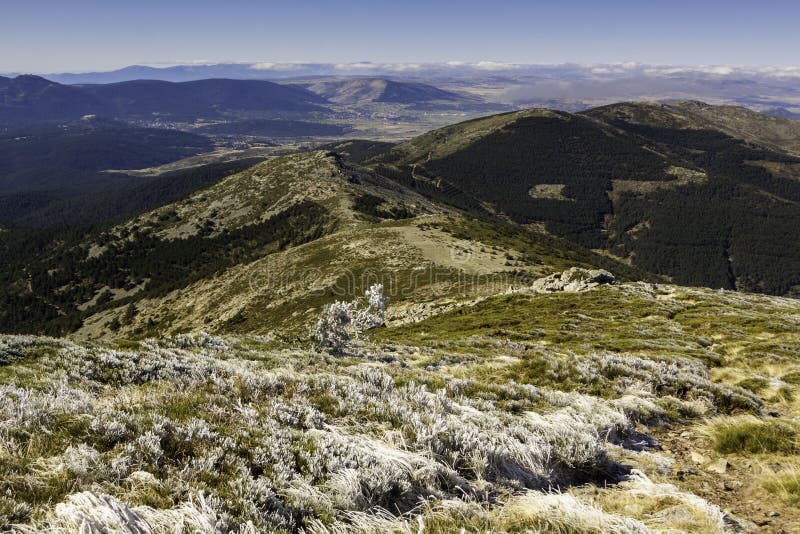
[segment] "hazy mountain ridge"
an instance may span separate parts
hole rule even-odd
[[[785,117],[800,118],[800,97],[796,81],[800,73],[796,67],[765,66],[759,67],[715,65],[702,66],[682,65],[651,65],[640,63],[533,65],[482,61],[473,63],[457,62],[418,64],[401,64],[360,62],[351,64],[283,63],[268,62],[231,64],[180,65],[161,67],[132,66],[117,71],[80,74],[51,74],[50,79],[65,83],[107,83],[139,79],[159,79],[171,81],[184,81],[213,78],[291,80],[315,77],[355,77],[362,76],[398,79],[429,84],[459,92],[465,90],[492,103],[512,105],[518,108],[545,107],[576,111],[620,101],[641,100],[701,100],[721,104],[739,105]]]
[[[7,122],[13,124],[19,122],[73,120],[92,113],[101,105],[92,95],[86,93],[78,88],[59,84],[37,76],[27,75],[21,75],[14,78],[8,78],[0,77],[0,124]]]
[[[139,80],[102,85],[66,86],[33,76],[21,76],[16,78],[0,80],[5,99],[0,100],[0,119],[10,123],[35,120],[48,122],[78,119],[85,115],[92,114],[121,119],[136,119],[193,120],[199,118],[217,118],[245,112],[269,114],[322,112],[325,100],[303,89],[260,80],[235,80],[213,79],[177,83],[154,80]]]
[[[138,127],[123,123],[93,117],[54,125],[48,124],[0,134],[0,193],[37,191],[66,192],[86,192],[115,187],[115,176],[98,173],[107,169],[129,169],[158,165],[211,150],[212,142],[206,137],[179,131]]]

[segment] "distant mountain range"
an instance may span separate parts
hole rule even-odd
[[[540,76],[544,78],[586,78],[590,75],[598,79],[617,79],[639,75],[667,78],[683,77],[729,79],[767,79],[788,81],[800,77],[800,71],[797,67],[765,66],[689,65],[654,65],[633,62],[602,64],[581,64],[573,63],[551,64],[528,64],[497,61],[479,61],[475,62],[451,61],[427,63],[390,63],[356,62],[349,63],[257,62],[184,64],[161,66],[132,65],[117,70],[74,73],[50,73],[43,76],[56,81],[69,84],[86,83],[110,83],[140,79],[156,79],[179,82],[209,78],[266,79],[280,79],[319,76],[425,77],[436,76],[458,76],[473,77],[481,73],[506,75],[511,74]]]
[[[308,80],[315,78],[386,78],[401,81],[423,82],[449,90],[466,89],[494,104],[509,104],[521,107],[544,107],[574,111],[620,101],[697,99],[717,104],[736,104],[786,117],[800,117],[800,70],[796,67],[651,65],[638,63],[537,65],[484,61],[470,63],[455,61],[429,64],[363,62],[341,64],[268,62],[177,65],[164,67],[132,66],[110,72],[68,73],[55,73],[44,75],[47,79],[66,84],[88,84],[109,83],[145,79],[179,82],[215,78],[239,79]]]
[[[153,80],[140,80],[101,85],[67,86],[36,76],[25,75],[14,78],[0,78],[0,121],[8,123],[29,123],[33,121],[49,121],[72,120],[91,114],[123,119],[139,119],[194,120],[198,118],[236,117],[240,114],[274,116],[289,113],[309,113],[326,111],[321,106],[326,100],[298,86],[283,85],[261,80],[238,80],[212,79],[178,83]]]
[[[42,76],[60,83],[71,84],[87,84],[112,83],[142,79],[153,79],[177,82],[214,78],[247,79],[298,79],[312,77],[352,76],[385,77],[416,77],[434,75],[462,75],[477,72],[493,72],[497,70],[519,70],[515,66],[489,62],[471,65],[467,64],[427,64],[423,65],[409,64],[381,64],[365,62],[342,64],[312,63],[253,62],[255,63],[229,63],[186,65],[176,65],[160,67],[138,65],[128,66],[117,70],[79,73],[49,73]]]
[[[96,115],[120,120],[190,122],[200,119],[235,121],[318,118],[335,110],[337,106],[361,106],[373,103],[450,108],[454,107],[480,109],[484,104],[480,98],[438,88],[424,83],[375,78],[327,79],[280,84],[262,80],[210,79],[181,82],[172,82],[157,80],[137,80],[103,84],[65,85],[32,75],[21,75],[14,78],[0,77],[0,126],[76,120],[87,115]],[[230,131],[244,133],[271,131],[262,127],[250,128],[247,123],[238,125]]]

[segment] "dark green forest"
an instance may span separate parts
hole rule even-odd
[[[199,189],[212,185],[225,177],[244,170],[264,160],[264,158],[248,158],[229,162],[215,163],[167,172],[152,177],[124,176],[118,188],[80,195],[74,194],[66,197],[54,192],[30,192],[0,195],[0,224],[18,228],[54,228],[95,226],[124,219],[182,198]]]
[[[36,191],[55,191],[61,193],[83,193],[116,187],[120,182],[131,181],[127,175],[110,175],[99,172],[108,169],[136,169],[160,165],[211,150],[213,144],[208,138],[179,131],[135,127],[111,121],[97,121],[91,120],[57,126],[39,127],[0,134],[0,194]]]
[[[88,258],[85,248],[73,246],[58,246],[48,251],[52,244],[52,234],[30,235],[25,248],[16,243],[18,255],[9,255],[7,250],[3,251],[5,260],[0,271],[0,332],[62,334],[79,328],[84,317],[112,304],[109,295],[96,301],[95,305],[83,312],[77,309],[78,304],[91,300],[104,286],[129,290],[144,283],[144,288],[133,296],[116,301],[113,305],[133,303],[140,298],[160,296],[237,264],[254,260],[267,254],[314,240],[324,235],[331,226],[325,207],[304,201],[265,221],[214,234],[213,222],[200,229],[197,235],[183,239],[165,240],[143,232],[134,233],[130,239],[105,243],[107,248],[100,256]],[[7,240],[0,243],[7,247],[16,245]]]

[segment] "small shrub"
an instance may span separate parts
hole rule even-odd
[[[357,299],[350,302],[337,301],[326,306],[312,330],[311,337],[317,347],[333,354],[343,354],[349,345],[351,338],[356,337],[364,330],[383,325],[385,321],[385,312],[388,298],[383,294],[383,284],[374,284],[365,292],[366,306]]]
[[[769,381],[761,377],[752,377],[739,381],[737,384],[738,386],[750,391],[756,393],[764,389],[769,385]]]
[[[344,302],[338,301],[325,307],[320,318],[319,318],[312,331],[312,339],[317,347],[335,354],[340,354],[344,352],[349,344],[351,338],[349,330],[349,327],[352,322],[352,312],[350,304]]]

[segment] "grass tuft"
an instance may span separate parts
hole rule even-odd
[[[796,425],[784,421],[774,420],[767,420],[748,415],[744,416],[719,418],[709,423],[707,430],[715,451],[722,454],[749,453],[753,454],[766,453],[778,453],[793,454],[800,451],[800,434]]]
[[[777,496],[792,506],[800,506],[800,468],[792,469],[770,474],[765,477],[762,484],[765,490],[771,494]]]

